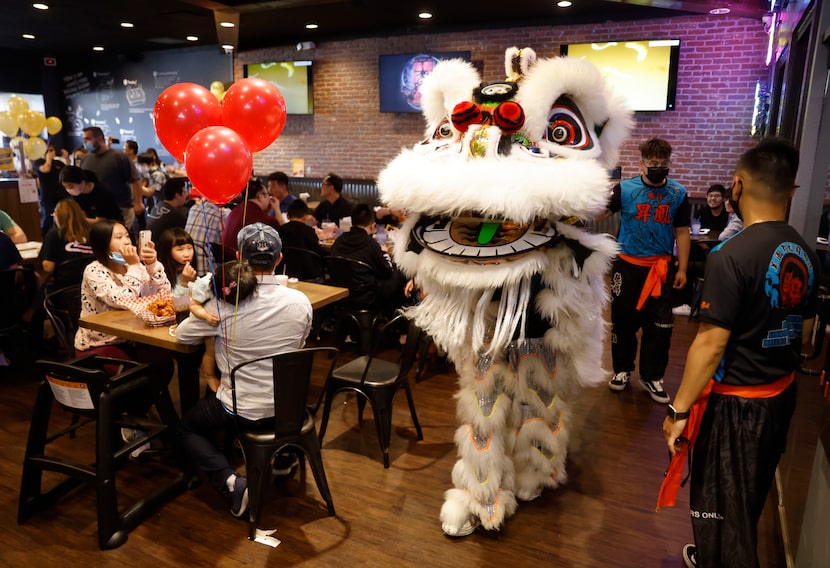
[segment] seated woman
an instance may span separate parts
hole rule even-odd
[[[89,243],[89,227],[84,213],[80,206],[72,199],[64,199],[56,205],[53,215],[55,225],[46,233],[39,255],[44,273],[48,276],[54,276],[54,288],[80,283],[83,276],[83,268],[56,272],[56,267],[64,262],[79,259],[90,258],[93,253]]]
[[[155,246],[150,240],[140,252],[132,244],[129,233],[122,223],[109,220],[101,220],[90,228],[89,242],[96,259],[85,268],[81,289],[81,317],[125,308],[124,301],[165,291],[169,292],[171,287],[163,266],[156,258]],[[95,354],[149,363],[153,368],[153,375],[162,389],[171,381],[173,370],[173,361],[169,352],[164,349],[130,341],[101,332],[79,327],[75,336],[76,356]],[[127,412],[136,416],[144,416],[152,403],[151,399],[147,396],[133,399]],[[122,432],[127,438],[130,433]]]
[[[62,169],[60,175],[60,180],[67,193],[72,196],[84,212],[88,223],[92,225],[105,219],[123,221],[123,217],[114,195],[100,184],[93,172],[74,166],[69,166]]]

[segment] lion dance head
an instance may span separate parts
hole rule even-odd
[[[380,174],[378,182],[381,199],[391,207],[407,210],[408,218],[396,240],[395,261],[405,273],[416,275],[427,299],[409,314],[452,354],[453,348],[498,349],[523,329],[535,274],[542,278],[542,286],[561,296],[574,286],[561,284],[563,275],[576,280],[595,251],[595,263],[606,265],[614,244],[578,229],[575,222],[605,209],[611,187],[608,170],[616,165],[620,146],[631,128],[630,114],[607,89],[599,72],[584,60],[559,58],[537,60],[533,50],[513,48],[506,51],[507,80],[484,84],[472,64],[459,60],[441,61],[422,85],[422,104],[427,126],[425,139],[409,149],[404,149]],[[553,321],[564,312],[585,310],[562,305],[548,314]]]

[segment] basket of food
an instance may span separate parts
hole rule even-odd
[[[172,297],[166,293],[158,293],[154,295],[129,299],[122,302],[125,308],[130,310],[146,324],[150,326],[160,326],[175,322],[176,318],[175,314],[175,310]]]

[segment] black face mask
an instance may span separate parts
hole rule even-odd
[[[669,167],[648,167],[647,170],[646,177],[652,184],[657,185],[661,184],[667,179],[669,171]]]
[[[732,194],[732,187],[730,187],[730,193],[729,200],[733,210],[736,216],[743,222],[743,216],[740,210],[739,203],[741,197],[734,197]],[[734,183],[733,186],[734,188]]]

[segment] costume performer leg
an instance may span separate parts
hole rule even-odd
[[[656,298],[649,298],[643,308],[643,329],[641,341],[639,366],[642,379],[650,381],[663,379],[668,362],[673,326],[672,306],[673,302],[673,290],[672,285],[677,268],[671,266],[668,272],[667,279],[661,291],[661,295]]]
[[[594,386],[605,374],[601,368],[604,321],[595,307],[607,304],[603,275],[612,252],[604,240],[596,239],[591,243],[598,251],[587,260],[582,271],[575,271],[569,251],[551,251],[544,279],[557,282],[559,290],[544,289],[534,303],[540,315],[558,326],[546,332],[545,337],[512,341],[506,350],[494,356],[484,355],[477,357],[462,349],[455,349],[449,353],[459,373],[460,390],[457,394],[457,414],[461,424],[455,435],[459,458],[452,471],[454,488],[447,491],[440,516],[444,532],[451,536],[464,536],[479,523],[486,529],[496,530],[516,510],[516,499],[529,500],[538,497],[545,487],[555,487],[565,482],[570,415],[566,402],[577,386]]]

